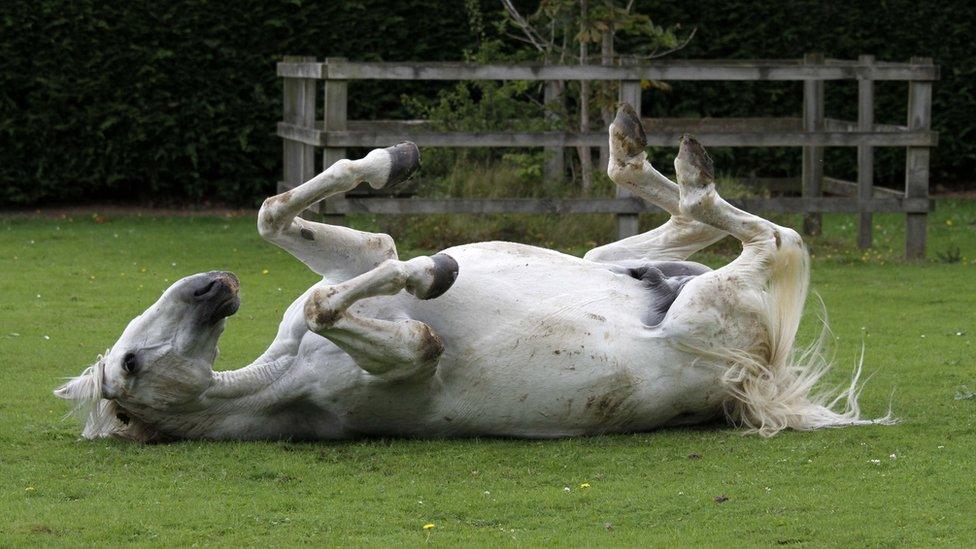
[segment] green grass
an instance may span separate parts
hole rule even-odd
[[[824,298],[836,337],[837,370],[828,382],[842,383],[865,345],[865,369],[874,374],[861,399],[868,415],[883,415],[890,401],[901,425],[782,434],[770,440],[740,436],[733,428],[713,427],[557,441],[479,440],[376,440],[336,443],[183,443],[144,447],[116,441],[79,441],[77,425],[61,419],[66,407],[49,393],[64,375],[76,375],[116,338],[125,324],[179,276],[216,268],[233,269],[242,279],[244,304],[223,338],[218,368],[238,367],[259,354],[272,337],[283,308],[316,278],[291,257],[259,240],[251,218],[4,219],[0,229],[0,546],[45,544],[285,544],[300,543],[409,544],[734,545],[912,545],[976,543],[976,398],[960,398],[976,388],[973,341],[976,334],[976,203],[944,200],[931,218],[929,263],[913,265],[900,262],[902,217],[878,216],[878,250],[865,255],[851,248],[854,216],[827,216],[825,236],[809,241],[814,254],[813,286]],[[511,236],[547,242],[545,217],[525,220],[536,231]],[[964,259],[949,265],[933,258],[957,246]],[[812,338],[816,324],[806,321],[800,339]],[[360,219],[356,223],[370,226],[391,221]],[[726,259],[711,253],[710,263]]]

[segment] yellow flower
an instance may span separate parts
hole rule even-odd
[[[947,219],[945,222],[945,223],[947,226],[951,226],[953,225],[953,221],[951,219]]]
[[[581,486],[578,486],[582,489],[590,488],[590,484],[586,482],[585,482],[579,485]]]
[[[423,529],[426,530],[430,530],[436,528],[436,525],[433,523],[428,523],[423,525]]]
[[[261,272],[262,275],[266,275],[269,274],[269,270],[267,269],[263,269]]]

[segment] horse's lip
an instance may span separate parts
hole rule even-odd
[[[217,305],[210,316],[211,319],[215,322],[223,318],[226,318],[234,314],[241,305],[241,300],[236,293],[233,293]]]
[[[215,307],[211,318],[215,321],[231,316],[236,313],[240,305],[240,300],[236,292],[236,291],[222,301]]]

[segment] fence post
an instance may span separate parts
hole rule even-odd
[[[640,81],[621,81],[619,84],[619,101],[631,104],[640,118],[641,113],[641,92]],[[617,214],[617,221],[618,239],[622,239],[639,234],[639,216],[636,214]],[[616,196],[619,198],[631,198],[635,196],[628,190],[618,185],[616,188]],[[621,65],[633,65],[637,63],[636,59],[629,57],[621,57]]]
[[[907,147],[906,155],[905,186],[905,198],[929,198],[929,173],[930,147]],[[909,88],[907,125],[910,130],[929,130],[931,123],[932,81],[909,81]],[[906,258],[912,260],[924,259],[926,254],[926,235],[927,213],[908,213],[906,221]],[[933,64],[932,58],[922,57],[912,57],[910,62],[920,64]]]
[[[874,162],[873,147],[866,145],[859,145],[857,149],[857,166],[858,200],[865,201],[873,198],[873,168]],[[874,81],[868,78],[861,78],[858,82],[858,131],[872,131],[874,123]],[[858,245],[860,249],[868,249],[872,246],[873,220],[871,212],[863,212],[859,213],[860,219],[858,235]],[[873,65],[875,56],[870,55],[860,55],[859,62],[863,65]]]
[[[323,116],[323,131],[345,131],[347,127],[347,110],[348,100],[347,81],[330,79],[328,71],[329,62],[346,61],[346,58],[336,57],[325,58],[326,67],[323,99],[324,103]],[[323,147],[323,171],[337,161],[346,158],[347,153],[345,148]],[[334,225],[341,225],[346,222],[343,214],[329,214],[324,216],[323,222]],[[337,195],[329,200],[344,200],[344,195]]]
[[[804,81],[804,91],[803,128],[805,132],[811,132],[822,131],[824,127],[824,80],[810,79]],[[807,198],[818,198],[822,196],[823,165],[823,148],[818,146],[804,146],[803,151],[802,176],[802,197]],[[805,235],[817,235],[821,234],[822,215],[818,212],[804,214],[803,231]],[[809,53],[804,56],[804,64],[818,65],[823,63],[823,55],[819,53]]]
[[[565,102],[562,91],[563,87],[561,81],[551,80],[545,82],[544,91],[544,101],[546,117],[551,125],[560,120]],[[565,162],[565,149],[561,147],[546,147],[544,153],[545,160],[544,169],[545,182],[562,183],[564,178]]]
[[[283,78],[283,121],[294,125],[314,129],[316,109],[316,80],[308,78]],[[284,139],[283,144],[283,178],[277,189],[278,194],[299,185],[315,176],[315,146]],[[283,62],[315,62],[315,57],[285,56]]]

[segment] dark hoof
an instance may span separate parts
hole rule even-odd
[[[679,151],[678,156],[690,165],[698,168],[702,176],[706,182],[710,182],[714,180],[714,166],[713,161],[701,143],[693,136],[689,134],[684,134],[679,141]]]
[[[391,167],[389,176],[386,185],[393,186],[409,179],[420,167],[420,154],[418,146],[411,142],[405,142],[386,148],[391,157]]]
[[[630,157],[636,156],[647,147],[647,141],[645,132],[639,117],[633,107],[627,103],[622,103],[618,109],[616,116],[613,122],[614,132],[615,136],[621,143]]]
[[[455,259],[448,255],[443,253],[438,253],[430,257],[434,262],[433,282],[428,293],[420,299],[426,300],[437,298],[445,293],[454,283],[458,275],[459,267]]]

